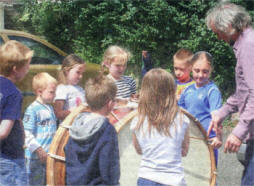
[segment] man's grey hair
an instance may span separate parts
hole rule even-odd
[[[252,24],[252,20],[250,14],[242,7],[235,4],[226,2],[223,2],[218,4],[213,8],[208,11],[206,18],[206,23],[208,28],[211,29],[212,25],[216,30],[223,32],[223,33],[232,35],[236,32],[242,32],[244,28],[248,27]],[[233,30],[231,33],[228,33],[229,29],[229,26],[232,26]]]

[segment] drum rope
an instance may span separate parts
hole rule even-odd
[[[66,162],[64,161],[66,161],[65,157],[64,157],[50,153],[47,154],[52,158]]]

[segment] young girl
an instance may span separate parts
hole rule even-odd
[[[191,60],[193,65],[192,69],[192,73],[195,83],[186,88],[182,94],[178,102],[178,105],[189,111],[192,115],[198,119],[207,132],[211,119],[211,112],[220,108],[222,101],[221,94],[217,86],[213,82],[209,80],[210,75],[212,71],[212,56],[207,52],[202,51],[196,53]],[[212,146],[218,148],[222,145],[221,136],[217,136],[213,130],[209,137],[211,141]],[[218,154],[218,150],[214,148],[214,152],[216,161],[217,166]]]
[[[119,98],[130,98],[130,97],[135,95],[136,93],[136,83],[134,79],[132,77],[128,76],[124,76],[124,73],[126,69],[127,65],[127,63],[131,55],[127,50],[115,45],[114,45],[107,48],[103,56],[103,58],[102,65],[108,67],[109,71],[108,77],[114,80],[116,84],[117,88],[117,93],[116,97]]]
[[[59,73],[59,80],[60,84],[57,87],[54,106],[55,113],[58,119],[60,120],[64,120],[66,116],[70,113],[72,109],[80,105],[80,104],[85,102],[85,93],[84,89],[79,86],[78,85],[79,81],[82,79],[84,70],[85,70],[85,62],[79,57],[74,54],[70,54],[63,60],[61,69]]]
[[[138,108],[138,116],[134,118],[131,124],[131,129],[133,132],[133,142],[137,153],[142,154],[142,158],[138,176],[138,185],[186,185],[184,178],[184,172],[181,163],[181,157],[187,155],[189,143],[189,131],[188,133],[189,119],[178,109],[175,93],[176,90],[175,81],[172,75],[163,69],[155,68],[146,73],[142,82],[140,94],[140,100]]]

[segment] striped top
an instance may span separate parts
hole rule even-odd
[[[47,153],[56,131],[56,119],[53,108],[51,105],[46,104],[42,104],[38,101],[34,101],[26,110],[23,120],[25,132],[26,136],[25,141],[26,148],[25,153],[26,158],[31,159],[38,159],[37,154],[36,156],[35,150],[40,147],[42,147]]]
[[[115,79],[110,75],[107,76],[114,80],[117,87],[117,92],[116,97],[123,98],[130,98],[132,94],[135,94],[136,92],[136,83],[134,79],[132,77],[128,76],[122,76],[120,80],[117,80]]]

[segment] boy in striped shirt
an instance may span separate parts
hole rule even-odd
[[[50,104],[51,104],[55,96],[55,92],[57,84],[57,80],[44,71],[34,76],[32,84],[33,89],[36,95],[36,100],[26,109],[25,114],[23,120],[26,138],[25,139],[26,150],[25,151],[25,155],[27,162],[27,169],[29,181],[29,185],[46,185],[46,176],[45,172],[46,166],[47,153],[56,131],[56,119],[53,108]]]

